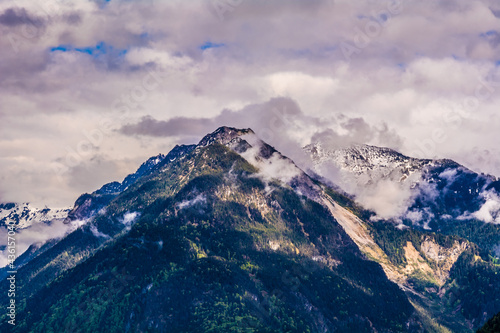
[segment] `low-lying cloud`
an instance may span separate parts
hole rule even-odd
[[[481,193],[481,195],[485,200],[485,202],[478,211],[472,213],[470,216],[485,222],[490,223],[500,224],[500,198],[496,192],[490,191]]]
[[[205,203],[206,202],[206,198],[204,194],[198,194],[196,197],[190,200],[184,200],[181,202],[177,204],[177,205],[179,209],[183,209],[188,208],[197,204]]]
[[[260,170],[257,174],[267,182],[271,181],[273,179],[277,179],[286,184],[290,183],[291,180],[301,174],[301,170],[289,159],[284,157],[279,153],[275,152],[267,158],[262,158],[261,153],[264,143],[254,134],[248,134],[241,137],[241,138],[249,143],[252,147],[247,149],[246,151],[240,154],[250,163]]]
[[[140,213],[138,212],[128,212],[124,214],[123,218],[119,219],[120,222],[125,225],[125,229],[128,230],[130,230],[133,224],[137,221],[140,216]]]
[[[59,239],[70,233],[87,222],[83,221],[73,221],[69,223],[65,223],[61,220],[55,220],[50,223],[36,223],[29,227],[24,229],[16,230],[15,236],[16,242],[16,257],[18,257],[28,249],[33,244],[38,244],[42,245],[52,239]],[[0,267],[6,266],[8,262],[8,249],[6,248],[0,251]],[[7,237],[8,232],[6,228],[0,228],[0,245],[6,245]]]

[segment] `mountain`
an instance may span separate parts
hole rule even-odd
[[[500,222],[500,208],[488,203],[492,200],[500,200],[499,183],[494,176],[478,174],[451,160],[445,159],[419,159],[406,156],[391,149],[365,145],[354,145],[350,147],[330,150],[323,148],[321,144],[307,145],[304,150],[310,154],[314,164],[313,170],[320,174],[329,168],[337,170],[340,174],[340,182],[350,188],[351,192],[361,192],[364,188],[381,184],[396,183],[401,185],[401,190],[407,190],[410,194],[407,201],[407,209],[391,217],[423,226],[425,228],[435,229],[439,227],[435,220],[456,219],[470,219],[474,218],[488,222]]]
[[[17,243],[16,250],[19,256],[18,261],[19,265],[23,265],[28,261],[41,249],[43,244],[50,238],[56,238],[62,236],[60,230],[70,228],[71,225],[61,227],[68,215],[70,208],[56,209],[51,209],[47,207],[41,208],[35,206],[29,203],[0,203],[0,232],[7,234],[7,226],[15,227],[17,235],[21,237]],[[5,237],[5,242],[0,243],[0,279],[5,276],[7,269],[1,268],[6,265],[9,253],[7,247],[7,237]],[[46,236],[39,233],[43,229],[47,229],[54,236]],[[23,256],[24,250],[28,252]]]
[[[432,317],[441,317],[441,323],[455,332],[474,328],[495,313],[500,304],[500,295],[493,286],[498,285],[500,246],[500,224],[496,223],[500,208],[499,181],[493,176],[476,173],[451,160],[441,159],[436,160],[411,158],[391,149],[365,145],[355,145],[345,148],[327,149],[320,143],[305,146],[304,150],[310,154],[313,164],[311,172],[315,177],[332,185],[340,192],[336,197],[365,220],[365,229],[357,228],[353,237],[364,252],[382,265],[388,276],[405,290],[415,308],[423,310]],[[463,322],[458,327],[452,322]],[[432,313],[438,307],[439,313]],[[359,233],[365,238],[360,240]]]
[[[127,176],[121,183],[116,181],[106,184],[91,194],[84,194],[78,198],[72,210],[68,213],[67,222],[77,220],[87,220],[93,217],[103,209],[118,195],[127,189],[139,179],[150,174],[156,169],[177,159],[190,152],[196,145],[177,145],[167,155],[161,154],[150,158],[140,166],[136,172]]]
[[[83,222],[80,227],[62,239],[53,242],[18,269],[16,277],[17,316],[15,328],[8,325],[5,314],[1,314],[0,331],[29,332],[376,332],[471,332],[500,310],[500,294],[496,287],[500,284],[499,262],[474,242],[453,234],[445,235],[420,228],[398,228],[393,222],[372,218],[373,214],[347,195],[305,173],[291,160],[258,138],[252,130],[222,127],[202,138],[198,145],[176,147],[158,162],[145,164],[153,165],[125,186],[105,187],[114,189],[82,195],[68,215],[67,223]],[[7,294],[0,294],[0,302],[8,302]],[[2,280],[0,288],[8,289],[8,281]]]
[[[375,212],[374,218],[380,217],[398,224],[449,234],[462,236],[492,251],[500,248],[500,181],[493,176],[476,173],[451,160],[445,159],[419,159],[406,156],[391,149],[365,145],[354,145],[350,147],[337,149],[327,149],[320,143],[305,146],[304,150],[310,154],[313,162],[313,172],[333,181],[347,192],[353,195],[356,201]]]
[[[316,331],[412,331],[420,325],[412,307],[401,290],[387,279],[381,267],[364,256],[321,202],[323,189],[299,169],[293,162],[258,139],[252,131],[224,127],[205,137],[191,151],[176,159],[165,159],[148,175],[142,177],[113,199],[87,223],[20,269],[18,273],[20,293],[27,300],[19,307],[18,322],[14,331],[159,331]]]
[[[14,224],[18,232],[23,229],[32,234],[43,232],[47,233],[47,235],[37,237],[26,237],[20,236],[26,241],[31,238],[33,239],[33,243],[26,249],[26,253],[23,252],[25,248],[18,248],[18,265],[24,265],[32,259],[58,242],[53,239],[61,237],[60,232],[54,232],[52,229],[56,228],[62,221],[66,225],[59,228],[66,229],[70,231],[93,217],[102,209],[117,195],[125,190],[140,178],[147,175],[157,166],[166,159],[174,160],[194,148],[194,144],[190,146],[182,145],[174,148],[168,155],[160,154],[150,158],[139,167],[135,173],[129,175],[121,182],[112,182],[104,185],[99,189],[91,194],[84,194],[77,199],[73,208],[57,209],[51,209],[47,207],[41,208],[35,207],[27,203],[8,203],[0,204],[0,227],[6,227],[7,223]],[[39,223],[43,223],[48,226],[47,230],[41,230],[40,228],[32,229]],[[4,276],[7,269],[0,269],[0,277]],[[0,247],[0,250],[4,250],[4,247]]]
[[[136,172],[127,176],[122,182],[112,182],[104,185],[98,190],[94,192],[97,194],[114,194],[123,192],[125,190],[138,179],[143,176],[149,173],[153,168],[164,160],[166,156],[163,153],[158,155],[150,158],[140,166]]]
[[[69,208],[63,209],[51,209],[47,207],[42,208],[36,207],[27,203],[0,203],[0,227],[5,227],[7,223],[16,225],[17,229],[23,229],[28,227],[35,223],[49,223],[54,220],[64,220],[69,212]]]

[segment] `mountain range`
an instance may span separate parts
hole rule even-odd
[[[291,160],[257,137],[252,130],[222,127],[202,138],[197,145],[177,145],[167,155],[160,154],[149,159],[123,181],[108,183],[93,193],[80,195],[72,209],[53,215],[71,227],[63,236],[33,245],[17,259],[17,324],[11,328],[3,314],[1,330],[19,332],[472,332],[500,311],[500,262],[495,252],[500,243],[497,206],[499,183],[494,177],[475,173],[450,160],[424,160],[407,157],[393,150],[365,145],[329,150],[318,143],[303,148],[311,155],[313,167],[305,172]],[[17,206],[1,205],[7,219]],[[17,225],[29,228],[28,218],[22,218]],[[0,300],[6,305],[7,295],[1,295]],[[7,289],[7,280],[2,280],[1,287]]]
[[[348,148],[326,149],[320,142],[306,146],[304,150],[309,153],[313,162],[312,172],[322,179],[336,183],[330,185],[339,187],[365,208],[370,209],[373,213],[372,219],[384,219],[402,227],[408,227],[453,235],[458,235],[480,244],[500,256],[500,238],[498,237],[500,229],[500,181],[491,175],[479,174],[449,159],[419,159],[406,156],[391,149],[365,145],[354,145]]]

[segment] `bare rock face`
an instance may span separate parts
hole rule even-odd
[[[460,255],[468,248],[468,244],[465,242],[461,242],[455,241],[451,248],[445,248],[434,242],[427,238],[421,245],[421,249],[427,259],[435,263],[437,268],[434,271],[435,276],[442,286],[445,283],[449,276],[450,271],[452,267],[457,260]]]
[[[207,146],[215,142],[219,142],[220,144],[227,145],[234,139],[243,135],[248,134],[254,134],[253,130],[249,129],[238,129],[230,127],[224,126],[217,129],[217,130],[212,133],[207,135],[199,142],[198,146],[203,147]]]

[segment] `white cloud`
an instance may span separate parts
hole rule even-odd
[[[112,238],[108,235],[103,233],[98,230],[97,226],[93,225],[91,225],[90,228],[90,230],[95,237],[98,238],[103,238],[107,239]]]
[[[488,77],[499,73],[498,61],[500,22],[490,8],[499,10],[495,1],[402,2],[401,10],[390,18],[379,32],[348,61],[341,52],[340,43],[353,42],[357,29],[363,29],[377,11],[387,9],[388,2],[362,1],[244,1],[221,21],[208,1],[155,1],[151,2],[113,1],[101,6],[92,1],[60,2],[46,13],[41,2],[7,0],[0,3],[0,16],[8,9],[22,7],[41,24],[31,36],[25,23],[0,23],[0,74],[0,201],[31,201],[52,206],[69,206],[83,192],[91,192],[107,181],[120,180],[149,157],[169,150],[177,143],[192,143],[207,133],[161,137],[126,135],[114,130],[147,116],[166,121],[178,117],[215,118],[226,109],[249,111],[244,119],[250,122],[257,109],[244,107],[263,103],[274,97],[291,97],[303,113],[302,119],[264,139],[279,148],[292,151],[292,142],[298,143],[296,150],[316,133],[329,129],[338,130],[341,117],[362,119],[372,128],[384,125],[402,139],[397,144],[404,154],[416,152],[421,156],[453,158],[473,169],[500,175],[500,160],[497,147],[500,126],[498,85],[471,110],[463,110],[464,101],[475,96],[477,86]],[[89,140],[84,133],[97,133],[103,120],[111,121],[111,130],[72,165],[68,165],[68,149],[75,151]],[[160,84],[141,95],[145,77],[156,69],[165,74]],[[103,53],[49,51],[54,47],[94,48],[102,42],[109,48]],[[381,136],[371,136],[366,143],[392,145],[395,141]],[[116,100],[135,98],[126,110],[116,107]],[[457,112],[458,120],[451,123],[445,119],[448,111]],[[443,140],[429,141],[437,129],[443,131]],[[62,167],[68,168],[62,177],[54,170]],[[220,46],[201,49],[209,42]]]
[[[75,230],[86,223],[86,221],[75,220],[69,223],[65,223],[60,220],[54,220],[50,224],[42,223],[37,223],[27,228],[16,231],[14,236],[16,244],[16,257],[18,257],[22,254],[33,244],[38,244],[42,245],[52,239],[59,239]],[[4,267],[8,262],[8,247],[0,252],[0,267]],[[1,241],[0,244],[4,245],[7,244],[7,228],[0,228],[0,237]]]
[[[495,192],[489,191],[481,194],[486,200],[479,210],[471,214],[471,216],[485,222],[490,223],[500,224],[500,198]]]
[[[500,244],[496,244],[498,245],[494,246],[493,251],[498,258],[500,258]]]
[[[190,207],[199,203],[203,203],[206,202],[206,197],[203,195],[205,194],[199,194],[194,198],[190,200],[184,200],[176,205],[180,208],[178,209],[184,209]]]
[[[140,213],[138,212],[127,212],[127,214],[126,212],[121,220],[120,218],[120,222],[124,224],[126,229],[126,230],[130,230],[131,226],[135,223],[140,216]]]
[[[359,190],[356,196],[356,200],[360,202],[365,207],[373,211],[377,214],[377,218],[388,219],[398,218],[404,214],[412,202],[414,194],[410,189],[410,182],[398,183],[391,180],[382,179],[372,185]]]
[[[248,134],[241,137],[252,146],[240,155],[259,170],[258,175],[266,181],[269,181],[273,179],[277,179],[286,184],[290,183],[291,180],[301,174],[301,170],[289,159],[283,156],[279,152],[274,152],[270,157],[266,158],[261,157],[261,151],[263,142],[254,135],[256,134]]]

